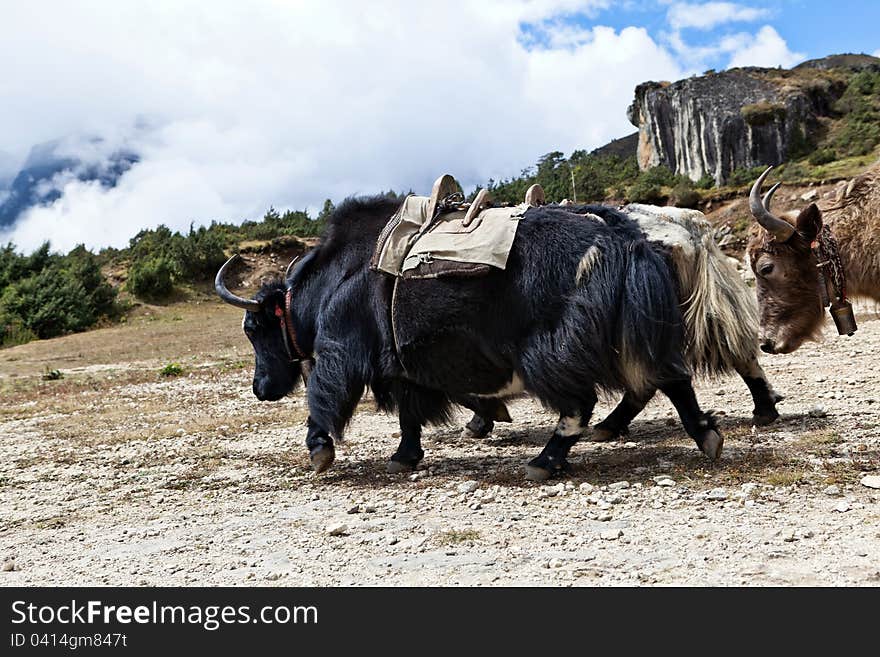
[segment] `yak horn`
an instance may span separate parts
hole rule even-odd
[[[295,265],[300,259],[301,255],[296,255],[291,261],[287,267],[285,274],[285,281],[289,279],[293,271]]]
[[[764,205],[760,196],[762,186],[773,166],[767,168],[763,174],[757,179],[751,189],[749,197],[749,206],[751,213],[758,223],[768,231],[774,238],[778,242],[785,242],[792,237],[795,231],[794,226],[773,215]],[[772,189],[769,195],[772,197]]]
[[[239,297],[231,293],[227,288],[224,282],[224,278],[226,271],[232,262],[238,259],[240,256],[236,254],[227,260],[217,273],[215,280],[215,290],[222,300],[229,304],[247,311],[256,312],[260,310],[261,306],[259,302]]]
[[[762,200],[762,204],[769,213],[771,210],[771,204],[773,196],[778,189],[781,185],[781,182],[777,182],[765,193]]]

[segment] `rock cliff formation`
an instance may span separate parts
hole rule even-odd
[[[814,136],[822,132],[822,118],[832,114],[834,104],[846,89],[848,79],[857,71],[869,70],[880,71],[880,59],[864,55],[836,55],[805,63],[791,70],[752,68],[738,68],[718,73],[711,71],[704,75],[675,82],[647,82],[636,87],[635,99],[628,112],[629,119],[639,130],[638,159],[641,169],[663,165],[694,180],[709,176],[720,186],[734,170],[780,163],[788,159],[806,154],[814,145]]]

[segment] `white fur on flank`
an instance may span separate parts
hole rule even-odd
[[[576,285],[580,285],[585,278],[588,279],[592,270],[597,264],[601,256],[601,252],[597,246],[591,245],[588,249],[580,261],[577,268],[575,276],[575,281]]]
[[[504,398],[513,396],[524,392],[524,383],[518,374],[514,373],[510,382],[499,390],[493,393],[483,395],[479,395],[480,397],[495,398]]]
[[[695,372],[716,374],[744,367],[758,358],[758,309],[755,296],[745,283],[736,268],[723,253],[713,239],[711,227],[701,212],[687,209],[630,204],[622,211],[636,221],[650,240],[659,242],[670,248],[680,288],[688,341],[688,360]]]

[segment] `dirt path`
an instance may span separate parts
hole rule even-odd
[[[787,394],[779,423],[756,432],[747,424],[752,406],[745,386],[734,378],[699,384],[702,406],[724,411],[725,452],[719,464],[709,464],[682,431],[667,401],[656,399],[634,424],[630,443],[581,443],[573,450],[574,475],[546,486],[523,481],[523,464],[540,450],[557,419],[527,399],[511,404],[514,420],[483,441],[461,439],[458,427],[427,430],[425,468],[412,475],[385,475],[384,464],[396,445],[396,421],[362,404],[332,470],[318,479],[311,474],[303,442],[306,408],[301,395],[262,405],[251,396],[249,354],[235,314],[209,304],[217,328],[200,332],[205,312],[167,308],[154,320],[0,351],[0,561],[0,585],[107,584],[263,584],[267,585],[392,584],[880,584],[880,491],[860,483],[866,475],[880,475],[880,318],[862,311],[856,338],[836,338],[828,328],[826,343],[764,360],[775,386]],[[162,379],[156,370],[171,358],[185,365],[183,377]],[[44,367],[59,367],[67,375],[60,381],[39,381]],[[604,416],[612,405],[605,399],[596,412]]]

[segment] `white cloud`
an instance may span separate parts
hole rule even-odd
[[[771,67],[781,66],[787,68],[805,60],[805,54],[791,51],[788,47],[786,42],[772,26],[764,25],[754,37],[738,44],[734,50],[728,67],[752,66]]]
[[[735,3],[725,2],[708,2],[704,3],[674,3],[667,12],[667,20],[671,27],[676,31],[688,28],[708,30],[722,24],[733,22],[752,22],[764,18],[769,14],[768,10],[749,7]]]
[[[688,73],[642,29],[572,29],[547,47],[527,48],[520,42],[522,21],[551,25],[564,14],[593,12],[608,2],[463,0],[442,7],[377,0],[371,3],[265,1],[261,3],[160,1],[113,3],[85,0],[76,3],[39,1],[9,4],[0,21],[0,60],[16,62],[3,71],[4,102],[0,106],[0,144],[21,160],[31,145],[67,134],[96,134],[105,137],[104,148],[130,146],[143,156],[112,190],[74,180],[59,180],[64,196],[49,207],[33,208],[0,242],[11,239],[26,250],[51,237],[56,247],[122,245],[141,228],[164,223],[181,230],[193,222],[258,218],[267,207],[318,208],[324,199],[388,189],[426,191],[439,173],[453,172],[467,187],[515,173],[549,150],[598,146],[633,129],[624,116],[635,85],[647,79],[676,79]]]
[[[880,57],[880,49],[879,49],[873,53],[873,56],[876,57]]]

